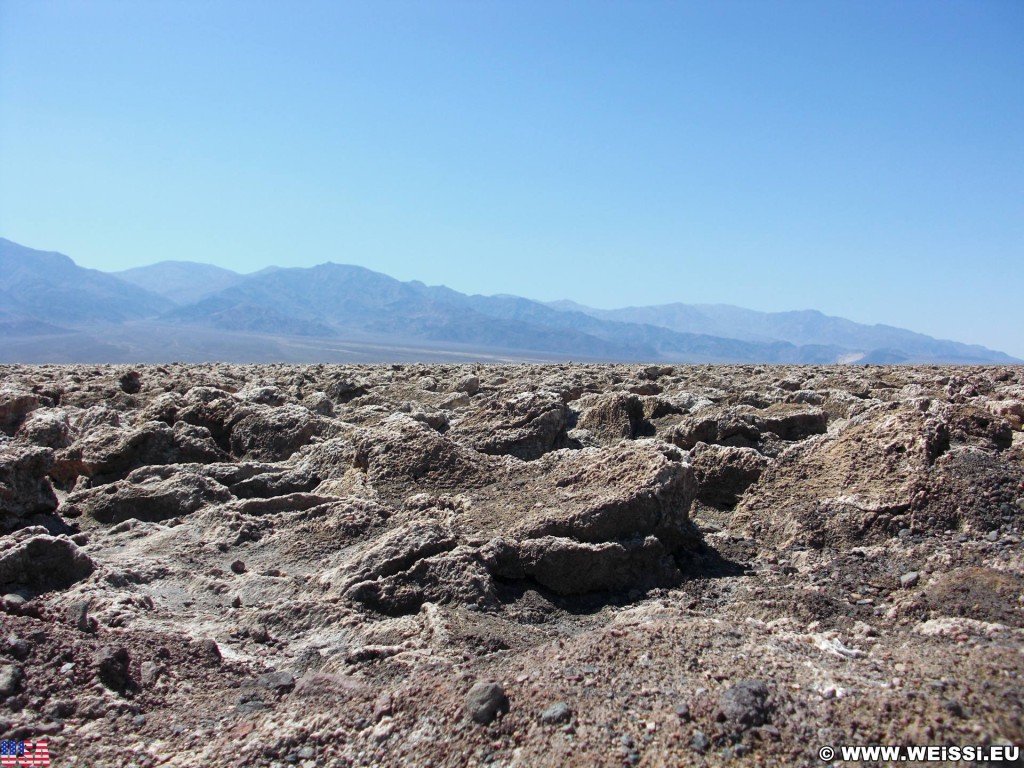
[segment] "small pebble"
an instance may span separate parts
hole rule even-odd
[[[294,677],[291,673],[282,671],[263,674],[257,679],[256,684],[259,687],[270,690],[278,694],[284,694],[292,691],[295,687],[296,682]]]
[[[25,640],[12,634],[6,641],[5,646],[7,653],[17,660],[24,660],[31,654],[31,645]]]
[[[899,580],[901,588],[910,588],[916,585],[919,580],[919,573],[915,571],[911,571],[900,576]]]
[[[951,699],[944,702],[943,708],[952,715],[959,718],[965,717],[965,713],[960,703]]]
[[[541,722],[548,725],[554,725],[568,722],[571,718],[572,714],[570,707],[565,702],[559,702],[549,707],[543,711],[540,717]]]
[[[13,695],[19,688],[24,675],[21,667],[17,665],[2,665],[0,668],[0,698],[5,698]]]
[[[81,632],[88,633],[95,633],[99,624],[94,618],[90,617],[88,612],[89,606],[89,602],[83,601],[74,604],[68,609],[67,614],[69,621],[77,627]]]
[[[710,746],[710,741],[706,735],[701,731],[696,731],[690,741],[690,748],[696,752],[705,753]]]
[[[160,672],[160,667],[155,663],[151,661],[147,661],[142,663],[140,671],[141,671],[141,681],[144,685],[149,686],[153,685],[158,679]]]
[[[19,613],[21,609],[27,602],[23,596],[15,593],[8,593],[2,598],[3,607],[6,611],[14,613]]]
[[[492,722],[501,713],[507,713],[510,707],[508,699],[501,684],[496,682],[478,682],[471,688],[466,697],[466,711],[470,718],[477,723],[486,724]]]
[[[220,664],[222,660],[222,656],[219,648],[216,642],[212,639],[207,638],[202,640],[197,643],[201,656],[209,663],[216,665]]]
[[[106,646],[98,651],[93,659],[99,679],[109,688],[116,690],[123,690],[130,682],[129,670],[130,658],[126,648],[118,646]]]
[[[767,686],[763,682],[756,680],[743,680],[724,691],[719,698],[719,708],[726,718],[743,730],[766,723],[770,710],[768,703],[769,693]]]

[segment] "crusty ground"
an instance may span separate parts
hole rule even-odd
[[[18,665],[25,679],[0,705],[2,739],[48,738],[53,766],[520,766],[815,765],[821,744],[1024,744],[1024,549],[1024,436],[1011,404],[1024,399],[1024,370],[1019,368],[693,366],[305,366],[170,365],[139,367],[137,393],[121,367],[2,366],[0,390],[33,392],[43,398],[0,445],[32,444],[31,421],[45,412],[68,418],[71,432],[55,452],[56,512],[11,523],[10,542],[36,524],[71,537],[96,566],[90,577],[56,587],[6,585],[28,600],[0,612],[0,665]],[[228,397],[306,409],[316,423],[295,447],[215,436],[226,464],[263,463],[265,470],[310,472],[319,446],[332,445],[331,476],[315,488],[220,501],[165,519],[103,522],[92,515],[96,487],[130,492],[132,467],[91,474],[68,459],[113,409],[127,431],[153,420],[176,423],[185,406],[166,404],[196,387],[211,387]],[[638,532],[667,543],[672,567],[650,579],[627,568],[631,584],[569,595],[545,578],[496,570],[487,549],[495,536],[534,542],[554,529],[597,547],[610,540],[589,515],[598,506],[641,517],[660,503],[688,506]],[[692,464],[685,431],[704,418],[725,426],[745,417],[761,431],[713,437],[732,458],[749,449],[766,458],[758,480],[731,496],[710,485],[727,482],[714,464],[691,491],[664,469]],[[723,693],[744,680],[762,681],[769,692],[757,724],[741,723],[723,711]],[[477,680],[499,681],[509,700],[508,712],[486,725],[467,717],[466,693]],[[127,649],[130,680],[124,688],[104,682],[95,663],[101,648]],[[774,413],[821,413],[825,429],[781,435],[764,428]],[[551,433],[547,415],[555,401],[564,402],[567,421]],[[549,723],[541,715],[558,702],[569,706],[568,720]],[[265,677],[271,671],[290,672],[295,686]],[[28,641],[28,655],[11,649],[12,636]],[[522,393],[551,393],[517,405]]]

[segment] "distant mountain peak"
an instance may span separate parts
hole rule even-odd
[[[0,239],[0,290],[6,297],[7,312],[15,312],[21,321],[36,321],[55,326],[73,326],[94,323],[115,323],[157,316],[169,308],[172,302],[157,294],[128,284],[109,274],[79,266],[69,257],[60,253],[34,250],[5,239]]]
[[[177,305],[187,305],[236,284],[244,279],[239,273],[217,266],[198,262],[182,260],[166,260],[145,266],[112,273],[116,277],[128,283],[160,295]]]
[[[113,274],[84,269],[62,254],[32,250],[0,238],[0,333],[12,361],[69,361],[135,354],[150,359],[204,359],[215,350],[220,359],[272,360],[275,348],[291,362],[376,358],[358,349],[400,349],[403,358],[444,355],[608,361],[808,363],[863,362],[1019,363],[1005,354],[882,325],[862,325],[812,309],[767,313],[722,304],[690,305],[680,303],[599,311],[571,301],[544,303],[513,295],[467,296],[444,286],[430,286],[418,280],[404,282],[363,266],[328,261],[311,268],[267,268],[248,275],[188,260],[170,260]]]

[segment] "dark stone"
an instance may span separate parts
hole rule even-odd
[[[962,706],[958,701],[950,699],[943,703],[943,708],[953,716],[959,718],[967,717]]]
[[[128,651],[123,647],[108,646],[99,650],[94,658],[94,662],[99,679],[108,687],[114,690],[123,690],[131,683],[129,668],[130,659]]]
[[[290,673],[282,671],[269,673],[262,675],[257,679],[256,684],[258,687],[270,690],[279,695],[282,695],[291,691],[295,688],[296,682],[294,676]]]
[[[899,581],[902,588],[910,588],[916,585],[919,580],[919,573],[914,571],[908,572],[900,576]]]
[[[97,630],[98,622],[88,614],[89,603],[85,601],[73,604],[67,611],[68,620],[76,626],[80,631],[88,633],[93,633]]]
[[[719,707],[725,718],[743,730],[764,724],[768,721],[771,710],[768,702],[769,696],[768,688],[763,682],[756,680],[743,680],[727,689],[719,698]]]
[[[475,722],[482,724],[489,724],[500,714],[508,713],[510,707],[510,703],[500,683],[494,682],[478,682],[471,688],[466,697],[466,713]]]
[[[5,650],[10,656],[18,660],[25,660],[31,653],[31,644],[27,641],[12,634],[5,642]]]
[[[249,714],[269,709],[270,705],[261,699],[259,694],[254,692],[242,694],[239,698],[235,708],[239,712]]]
[[[56,719],[61,720],[71,717],[77,712],[77,704],[74,700],[66,699],[62,699],[53,702],[49,707],[47,713],[52,717]]]
[[[222,656],[218,646],[214,640],[207,638],[197,642],[199,654],[205,663],[216,666],[220,664],[222,660]]]
[[[119,377],[119,384],[122,391],[128,394],[136,394],[142,389],[141,379],[141,375],[136,371],[129,371]]]

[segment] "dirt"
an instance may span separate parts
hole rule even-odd
[[[1024,399],[1024,370],[1018,367],[860,367],[512,365],[254,366],[213,365],[0,367],[0,735],[5,739],[47,739],[54,766],[502,766],[818,765],[818,747],[863,744],[1023,744],[1024,699],[1024,438],[1016,404]]]

